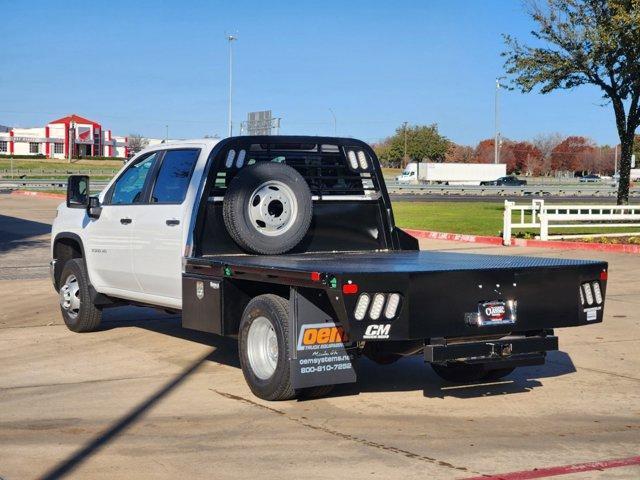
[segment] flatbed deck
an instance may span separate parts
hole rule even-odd
[[[591,265],[602,263],[597,261],[535,257],[492,255],[428,251],[379,251],[375,252],[336,252],[266,256],[252,255],[223,255],[198,257],[188,259],[188,264],[195,265],[243,267],[282,271],[305,272],[321,271],[337,274],[372,273],[419,273],[476,270],[504,270],[538,268],[547,268]]]

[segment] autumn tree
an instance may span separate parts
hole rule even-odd
[[[640,123],[640,31],[640,0],[546,0],[544,5],[534,2],[528,11],[538,27],[531,33],[540,46],[527,46],[506,34],[505,68],[515,86],[524,92],[529,92],[538,87],[543,95],[558,89],[570,89],[587,83],[601,88],[604,99],[613,106],[617,130],[621,144],[620,181],[617,199],[618,204],[628,204],[631,157],[635,132]]]
[[[479,142],[475,149],[474,154],[474,163],[493,163],[495,160],[495,152],[494,148],[495,142],[493,138],[485,139]]]
[[[542,154],[534,144],[524,141],[513,143],[510,149],[514,158],[513,163],[513,172],[520,174],[534,175],[538,176],[543,173],[542,166],[543,168]]]
[[[445,156],[445,162],[452,163],[472,163],[474,160],[474,150],[471,146],[459,145],[452,142],[448,151]]]
[[[595,149],[595,144],[588,138],[580,136],[570,136],[553,149],[551,155],[551,164],[550,166],[553,171],[567,171],[574,172],[584,170],[583,166],[586,158],[594,153]]]

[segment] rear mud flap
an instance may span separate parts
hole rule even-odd
[[[290,298],[290,327],[289,331],[290,371],[292,386],[296,389],[325,385],[352,383],[357,381],[355,366],[357,358],[355,343],[349,342],[344,328],[317,305],[321,302],[323,292],[312,289],[292,288]]]

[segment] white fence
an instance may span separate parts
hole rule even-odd
[[[505,201],[505,207],[503,219],[503,245],[510,245],[513,229],[538,229],[540,233],[536,238],[543,240],[569,238],[604,237],[640,235],[640,231],[637,230],[640,224],[640,206],[596,205],[546,205],[543,200],[534,200],[529,204],[516,206],[515,202]],[[623,228],[636,230],[610,233],[578,234],[549,234],[550,228],[555,229],[582,229]]]

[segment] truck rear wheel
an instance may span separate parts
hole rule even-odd
[[[60,279],[59,299],[61,308],[61,312],[66,325],[71,331],[78,332],[88,332],[96,330],[101,322],[102,310],[94,305],[91,299],[89,288],[89,282],[88,277],[83,259],[77,258],[66,261]]]
[[[244,310],[239,330],[239,348],[240,362],[245,379],[251,390],[258,397],[265,400],[287,400],[295,397],[295,392],[290,381],[288,341],[288,332],[289,306],[287,300],[279,296],[271,294],[257,296],[252,299]]]
[[[224,223],[231,237],[240,247],[252,253],[263,254],[281,254],[293,249],[306,235],[312,219],[312,200],[310,190],[304,178],[293,168],[283,164],[268,162],[259,162],[242,169],[230,184],[224,198],[223,211]]]

